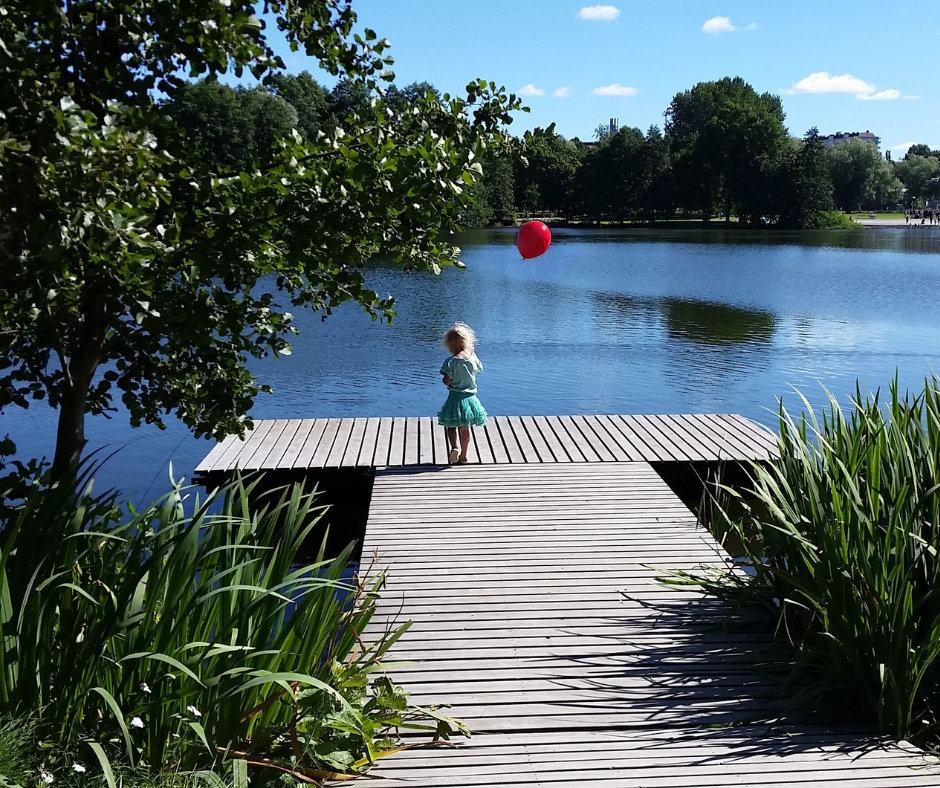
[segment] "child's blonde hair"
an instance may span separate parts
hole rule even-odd
[[[474,352],[476,341],[476,336],[473,330],[467,324],[458,321],[456,324],[446,331],[443,341],[443,345],[452,355],[456,355],[463,351]]]

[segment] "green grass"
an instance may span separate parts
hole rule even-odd
[[[886,402],[858,393],[847,413],[831,395],[827,409],[815,415],[810,408],[798,420],[780,410],[779,460],[753,468],[752,489],[742,493],[718,485],[703,507],[702,520],[719,539],[731,539],[742,546],[747,572],[679,573],[668,582],[692,582],[736,605],[763,609],[791,651],[795,674],[802,672],[813,680],[797,699],[817,707],[828,705],[828,697],[852,703],[855,711],[851,722],[867,721],[888,735],[934,746],[940,744],[940,382],[930,377],[919,394],[901,393],[895,381]]]
[[[875,212],[877,219],[888,219],[892,220],[899,219],[904,220],[904,212],[880,211]],[[871,212],[867,211],[857,211],[855,212],[851,212],[849,215],[857,218],[868,219]]]
[[[829,211],[825,217],[822,226],[823,229],[856,229],[860,226],[851,220],[850,216],[839,211]]]
[[[370,644],[361,640],[386,579],[380,573],[367,581],[347,574],[348,549],[334,560],[304,561],[305,544],[323,511],[299,486],[286,490],[277,503],[258,510],[249,506],[250,492],[239,483],[204,501],[182,487],[127,520],[112,499],[68,486],[35,491],[0,532],[0,714],[33,719],[38,736],[47,744],[38,765],[64,782],[77,762],[105,786],[171,779],[193,771],[226,776],[240,763],[252,763],[253,786],[289,771],[316,779],[329,772],[360,772],[396,745],[394,732],[409,727],[446,739],[460,725],[435,711],[411,707],[403,690],[383,676],[385,654],[410,623],[389,628]]]

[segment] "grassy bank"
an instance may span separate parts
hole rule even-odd
[[[434,711],[410,706],[405,692],[382,674],[384,655],[409,625],[388,629],[370,644],[362,640],[386,578],[379,574],[367,580],[348,571],[349,548],[333,560],[305,560],[306,542],[322,513],[313,496],[296,485],[260,512],[248,509],[249,491],[238,483],[205,501],[181,487],[129,519],[110,496],[97,496],[78,485],[35,490],[0,530],[0,591],[3,644],[0,654],[0,766],[10,781],[27,788],[44,783],[140,786],[235,783],[262,786],[323,779],[333,773],[357,773],[397,746],[396,731],[408,727],[427,731],[428,739],[449,736],[459,725]]]
[[[765,613],[796,665],[793,675],[810,679],[799,700],[815,707],[825,706],[829,699],[852,708],[852,722],[867,721],[889,736],[940,747],[940,381],[931,377],[918,394],[902,393],[893,383],[886,399],[858,394],[846,412],[832,396],[822,414],[809,411],[796,420],[784,411],[780,414],[779,459],[766,466],[754,466],[751,489],[743,493],[717,486],[703,508],[703,521],[717,537],[742,545],[744,571],[681,576],[715,595]]]

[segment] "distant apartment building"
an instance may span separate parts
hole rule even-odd
[[[864,132],[837,132],[821,138],[823,145],[829,147],[843,143],[853,139],[859,139],[874,145],[880,152],[880,138],[867,130]]]

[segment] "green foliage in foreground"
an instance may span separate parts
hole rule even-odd
[[[937,742],[940,725],[940,446],[940,381],[932,376],[919,394],[900,393],[895,380],[886,404],[877,397],[857,395],[847,413],[830,394],[828,409],[817,416],[810,409],[797,422],[781,407],[778,461],[753,468],[753,489],[742,496],[725,487],[712,497],[702,517],[715,535],[743,545],[745,573],[738,571],[696,577],[706,591],[741,605],[763,608],[796,652],[797,668],[815,681],[804,700],[818,705],[829,692],[856,701],[861,720],[876,723],[883,733],[920,742]],[[743,517],[729,514],[733,505],[743,507]]]
[[[197,773],[228,774],[237,763],[251,772],[254,786],[287,773],[317,779],[333,772],[358,772],[398,745],[391,734],[401,727],[424,729],[437,738],[447,738],[458,725],[436,711],[411,707],[404,692],[381,673],[384,654],[409,625],[388,629],[377,642],[367,646],[360,637],[373,616],[384,577],[348,578],[349,548],[334,560],[303,561],[303,546],[322,512],[298,486],[285,492],[276,504],[249,510],[249,492],[240,484],[203,502],[179,488],[127,521],[112,500],[66,485],[33,493],[0,533],[0,715],[30,718],[44,748],[28,760],[34,785],[44,772],[61,784],[78,776],[103,784],[149,785],[151,777]]]

